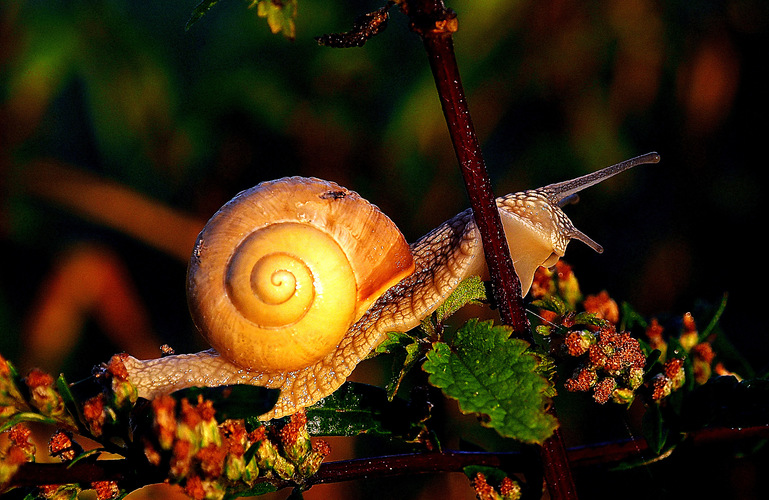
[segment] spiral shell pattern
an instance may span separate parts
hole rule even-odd
[[[392,222],[374,206],[354,193],[329,182],[316,179],[288,178],[261,184],[238,195],[215,214],[198,237],[188,272],[188,302],[195,324],[215,349],[235,364],[252,371],[279,374],[294,371],[316,363],[336,348],[350,327],[380,294],[414,269],[407,243]]]

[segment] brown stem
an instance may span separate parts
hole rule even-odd
[[[467,466],[476,465],[493,467],[512,472],[523,470],[527,467],[525,457],[519,453],[496,453],[452,451],[448,450],[441,452],[408,454],[341,461],[324,464],[315,476],[311,477],[310,484],[330,483],[355,479],[378,478],[413,474],[443,472],[460,472]]]
[[[461,81],[453,47],[452,32],[456,30],[456,15],[450,10],[445,8],[442,3],[429,0],[411,0],[403,4],[403,10],[410,16],[412,29],[421,36],[426,50],[451,138],[466,186],[476,224],[479,230],[490,275],[495,298],[502,322],[513,327],[515,336],[531,340],[530,326],[527,319],[521,294],[521,286],[513,266],[488,174],[469,111]]]
[[[442,452],[407,454],[366,458],[324,463],[316,475],[312,477],[309,484],[318,484],[410,474],[444,472],[460,472],[469,465],[481,465],[499,468],[510,473],[520,472],[530,465],[525,455],[517,452],[468,452],[447,450]],[[126,459],[116,460],[101,460],[91,463],[83,462],[72,465],[61,463],[30,463],[22,464],[9,485],[19,487],[52,484],[90,483],[94,481],[109,480],[123,481],[135,468],[135,461]],[[608,465],[647,454],[651,455],[647,443],[641,437],[570,448],[564,452],[574,468]],[[762,425],[737,429],[720,427],[703,429],[689,433],[689,441],[694,447],[722,442],[733,443],[740,440],[769,438],[769,426]],[[133,476],[141,476],[143,482],[136,487],[163,480],[163,476],[146,471]],[[294,485],[286,483],[277,486],[288,487]]]
[[[28,463],[22,464],[14,475],[8,486],[19,487],[31,487],[52,484],[72,484],[79,483],[85,485],[99,481],[116,481],[123,487],[128,488],[132,487],[139,488],[149,484],[158,483],[164,481],[164,476],[154,473],[159,471],[144,470],[140,475],[136,473],[137,461],[126,459],[114,459],[112,460],[82,461],[74,464],[62,463]],[[130,484],[125,484],[127,480]]]
[[[517,337],[532,341],[530,326],[525,313],[520,282],[514,269],[479,142],[471,119],[454,52],[452,34],[457,28],[456,14],[445,7],[441,0],[407,0],[401,6],[410,19],[412,29],[421,36],[426,50],[451,138],[467,189],[476,224],[479,230],[491,279],[494,296],[503,323],[512,326]],[[552,499],[577,499],[576,491],[560,433],[556,431],[540,449],[545,477]]]
[[[551,437],[543,443],[540,449],[540,455],[542,459],[544,477],[551,499],[571,499],[575,500],[578,498],[574,481],[572,476],[570,463],[559,427]],[[553,407],[550,412],[555,416],[555,408]]]

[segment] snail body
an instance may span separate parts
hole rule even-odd
[[[188,300],[194,323],[214,348],[201,353],[169,356],[153,360],[124,359],[129,379],[146,399],[186,387],[249,384],[282,389],[276,407],[260,418],[267,419],[290,414],[332,393],[390,332],[411,330],[433,312],[466,277],[487,274],[480,236],[469,209],[452,218],[409,246],[392,221],[354,192],[320,179],[292,177],[264,183],[241,193],[219,210],[199,235],[188,269]],[[564,254],[569,241],[576,238],[600,253],[603,248],[574,227],[561,208],[579,191],[638,164],[659,162],[657,153],[650,153],[581,177],[534,190],[509,194],[496,200],[523,295],[528,292],[537,266],[553,266]]]

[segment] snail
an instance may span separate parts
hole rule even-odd
[[[373,205],[354,192],[327,181],[313,178],[289,177],[260,184],[237,195],[212,217],[198,236],[187,272],[188,300],[194,323],[214,348],[197,354],[172,355],[152,360],[123,359],[130,380],[145,399],[186,387],[249,384],[281,389],[276,407],[260,417],[265,420],[291,414],[332,393],[390,332],[411,330],[434,311],[465,278],[487,273],[481,240],[469,208],[409,246],[393,222]],[[575,227],[560,207],[573,200],[577,192],[636,165],[659,162],[659,154],[649,153],[572,180],[500,197],[496,201],[523,295],[527,294],[538,266],[552,267],[563,255],[570,240],[579,240],[600,253],[603,248]]]

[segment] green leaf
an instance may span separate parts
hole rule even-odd
[[[403,346],[416,342],[417,338],[406,332],[387,332],[387,338],[374,349],[374,353],[379,354],[391,354],[399,350]]]
[[[60,374],[56,381],[56,387],[63,400],[65,405],[69,409],[73,408],[77,408],[77,401],[75,397],[70,389],[70,386],[63,374]]]
[[[418,328],[424,332],[428,338],[433,338],[437,336],[437,329],[436,322],[434,317],[435,313],[434,313],[423,318]]]
[[[56,381],[57,390],[62,398],[64,404],[72,419],[72,424],[77,426],[80,432],[87,432],[87,428],[84,424],[85,420],[80,409],[80,404],[73,393],[69,384],[63,374],[60,374]]]
[[[487,300],[485,283],[477,276],[472,276],[462,281],[443,303],[436,309],[436,320],[440,323],[466,305],[472,304],[479,305]]]
[[[26,412],[16,413],[0,425],[0,433],[7,431],[9,429],[15,425],[21,423],[40,423],[52,425],[59,423],[55,418],[42,415],[38,413]]]
[[[665,423],[658,404],[651,404],[643,416],[642,421],[642,431],[647,443],[652,451],[657,455],[661,453],[665,446],[668,437],[669,431]]]
[[[103,448],[96,448],[98,449],[93,449],[89,451],[82,453],[76,457],[70,462],[69,461],[68,467],[71,467],[77,463],[81,461],[85,461],[96,460],[103,453],[108,451]]]
[[[420,358],[427,344],[421,342],[415,337],[407,333],[399,332],[390,332],[387,339],[375,349],[375,353],[385,353],[393,355],[390,376],[386,385],[388,400],[391,402],[397,393],[404,378],[407,374]]]
[[[619,331],[631,330],[637,327],[641,329],[646,329],[648,326],[648,322],[641,314],[636,311],[627,303],[623,302],[621,306],[621,322],[618,329]]]
[[[431,384],[442,389],[447,396],[457,400],[461,411],[465,413],[478,413],[485,416],[484,425],[494,428],[500,435],[531,443],[541,443],[549,437],[558,425],[557,420],[545,410],[549,403],[550,384],[540,373],[540,357],[529,351],[529,344],[522,340],[509,338],[511,330],[507,327],[493,325],[491,321],[482,322],[471,320],[457,332],[451,343],[435,342],[422,368],[430,375],[429,380]]]
[[[387,396],[389,401],[393,400],[405,376],[413,367],[420,358],[422,350],[419,343],[411,343],[406,345],[400,355],[396,355],[393,361],[393,372],[391,377],[386,386]]]
[[[171,396],[180,401],[185,398],[192,402],[197,400],[200,394],[206,400],[212,401],[216,414],[217,421],[222,421],[229,418],[238,419],[261,415],[273,408],[279,396],[280,390],[248,385],[229,385],[231,386],[208,387],[192,387],[173,392]]]
[[[433,314],[429,315],[423,319],[419,327],[424,332],[428,338],[432,339],[442,334],[442,323],[449,317],[466,305],[480,305],[487,301],[486,284],[477,276],[472,276],[460,282],[459,284],[449,296],[436,310]]]
[[[195,8],[190,18],[187,22],[185,26],[185,30],[189,30],[193,24],[194,24],[208,12],[213,6],[219,2],[219,0],[202,0]]]
[[[596,326],[601,326],[606,324],[606,320],[599,317],[594,313],[580,312],[575,315],[573,319],[575,325]]]
[[[274,485],[268,482],[261,482],[254,485],[254,486],[247,490],[235,492],[228,492],[224,497],[225,500],[229,500],[242,497],[255,497],[278,491],[278,488]]]
[[[361,434],[381,435],[413,439],[422,427],[421,423],[429,416],[414,411],[407,401],[399,398],[389,401],[385,389],[360,383],[347,382],[336,391],[306,409],[307,421],[307,428],[311,435],[355,436]]]
[[[725,310],[727,303],[728,294],[724,294],[718,308],[713,315],[710,322],[708,324],[702,331],[700,334],[699,339],[700,342],[705,341],[707,338],[716,327],[722,315]]]
[[[490,484],[499,484],[507,475],[504,471],[496,467],[477,465],[471,465],[463,468],[463,471],[467,478],[472,480],[478,473],[482,473]]]
[[[561,299],[555,295],[551,295],[544,298],[532,301],[532,305],[539,308],[550,311],[562,316],[571,311],[572,311],[571,307]]]
[[[297,12],[297,4],[296,0],[283,0],[279,1],[267,0],[254,0],[249,7],[250,8],[256,5],[258,16],[266,18],[272,34],[282,33],[286,37],[292,41],[295,37],[295,20]]]

